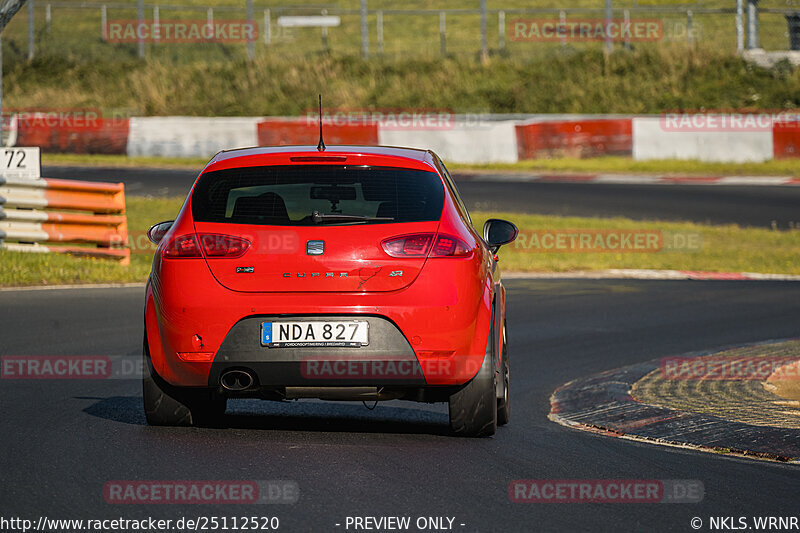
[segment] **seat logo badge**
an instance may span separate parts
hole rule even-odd
[[[307,255],[322,255],[324,252],[324,241],[320,240],[311,240],[307,242]]]
[[[389,275],[389,277],[402,277],[403,275],[403,271],[401,270],[395,270],[397,271],[392,271]]]
[[[236,267],[236,273],[254,273],[254,268],[253,266],[250,266],[246,267]]]

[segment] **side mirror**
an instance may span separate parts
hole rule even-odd
[[[519,230],[513,223],[500,219],[490,219],[485,222],[483,230],[484,239],[489,245],[492,251],[495,252],[503,245],[513,242],[517,237]]]
[[[171,220],[158,223],[150,227],[147,232],[147,236],[152,243],[158,244],[173,225],[174,221],[175,220]]]

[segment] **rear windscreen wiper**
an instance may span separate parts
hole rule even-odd
[[[334,214],[321,213],[318,211],[313,211],[311,218],[312,221],[317,224],[344,222],[390,222],[394,221],[394,217],[375,217],[360,215]]]

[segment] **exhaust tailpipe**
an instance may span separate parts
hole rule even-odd
[[[244,391],[252,386],[255,380],[249,371],[235,369],[233,370],[229,370],[223,373],[220,379],[220,383],[223,388],[229,391],[236,392]]]

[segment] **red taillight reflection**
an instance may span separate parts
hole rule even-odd
[[[203,253],[210,258],[236,258],[241,256],[246,252],[250,245],[249,241],[236,237],[212,234],[191,234],[177,237],[165,246],[162,252],[164,258],[201,258]],[[198,237],[202,247],[202,254],[198,241]]]
[[[430,251],[430,257],[467,257],[473,254],[464,241],[455,237],[447,235],[438,235],[430,233],[400,236],[384,240],[381,244],[385,252],[392,257],[426,257]]]

